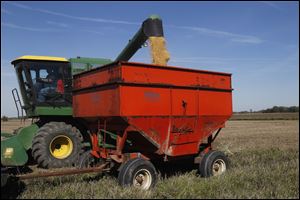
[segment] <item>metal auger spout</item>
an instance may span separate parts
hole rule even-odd
[[[160,60],[157,55],[156,51],[160,51],[159,54],[160,55],[164,57],[163,60],[169,60],[169,55],[165,48],[164,34],[163,31],[162,21],[158,15],[151,15],[150,17],[143,22],[141,27],[129,42],[123,50],[117,57],[114,61],[128,61],[142,46],[149,38],[150,40],[151,49],[152,55],[152,62],[155,64],[167,64],[165,63],[159,63],[158,60]]]

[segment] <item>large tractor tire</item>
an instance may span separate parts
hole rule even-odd
[[[45,168],[53,168],[68,167],[77,165],[79,161],[78,160],[80,155],[83,151],[83,138],[81,134],[77,128],[63,122],[50,122],[41,127],[38,131],[36,135],[33,140],[32,151],[32,155],[34,159],[40,167]]]

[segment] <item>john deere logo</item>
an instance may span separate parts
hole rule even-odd
[[[4,153],[4,158],[11,158],[14,152],[14,149],[12,148],[6,148],[5,152]]]

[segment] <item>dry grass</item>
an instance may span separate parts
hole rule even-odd
[[[1,119],[1,132],[10,133],[11,133],[16,129],[20,128],[21,127],[27,126],[31,124],[31,119],[27,119],[24,121],[19,120],[21,119],[10,119],[7,121],[2,121]]]
[[[142,191],[132,188],[123,188],[118,185],[116,178],[110,176],[98,177],[94,175],[84,175],[69,177],[58,178],[38,179],[25,182],[23,188],[18,194],[17,198],[23,199],[27,198],[42,199],[47,198],[90,199],[123,198],[146,199],[152,198],[159,199],[174,198],[178,199],[189,198],[203,199],[212,198],[262,198],[266,199],[273,198],[299,198],[299,152],[294,149],[283,151],[279,149],[270,149],[268,150],[252,150],[239,152],[229,156],[231,163],[231,168],[222,176],[205,179],[198,176],[195,170],[188,172],[179,172],[175,175],[166,178],[160,177],[156,187],[149,191]]]
[[[299,120],[250,120],[240,121],[228,121],[225,128],[221,132],[214,144],[214,148],[222,150],[228,155],[231,162],[231,168],[222,176],[205,179],[200,177],[196,174],[196,168],[187,172],[185,170],[177,171],[177,174],[160,178],[155,188],[146,192],[137,190],[133,188],[123,188],[118,185],[116,179],[111,176],[97,176],[94,174],[88,174],[75,176],[30,180],[23,182],[16,186],[11,186],[12,192],[7,191],[1,193],[1,197],[30,198],[72,198],[76,199],[85,198],[96,198],[100,199],[111,198],[193,198],[201,199],[214,198],[294,198],[299,199]]]
[[[299,149],[299,120],[243,120],[241,121],[228,121],[225,128],[221,131],[220,135],[215,142],[215,146],[220,149],[227,150],[231,152],[237,152],[245,150],[265,149],[278,148],[282,150],[291,149]]]

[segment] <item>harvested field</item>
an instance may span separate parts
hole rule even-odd
[[[228,149],[232,152],[237,152],[245,150],[253,150],[258,149],[258,150],[275,148],[279,148],[280,150],[293,149],[299,149],[299,120],[244,120],[246,121],[240,120],[242,121],[227,121],[226,126],[222,131],[222,132],[215,142],[216,147]]]
[[[22,121],[19,119],[10,119],[7,121],[2,121],[1,119],[1,132],[10,133],[11,133],[15,130],[21,127],[27,126],[31,124],[31,120],[29,119],[24,120],[26,121]]]
[[[196,166],[189,165],[186,161],[173,165],[164,167],[166,171],[172,171],[172,173],[165,175],[161,175],[156,187],[149,191],[139,191],[133,188],[123,188],[119,186],[115,177],[107,175],[88,174],[75,176],[50,178],[43,179],[27,180],[6,190],[2,190],[1,197],[16,198],[72,198],[76,199],[85,198],[182,198],[265,198],[295,198],[299,199],[299,120],[236,120],[226,122],[226,127],[222,130],[219,136],[214,143],[214,148],[225,152],[228,156],[231,162],[231,168],[222,176],[205,179],[198,176],[196,172]],[[5,123],[1,123],[1,128],[7,128]],[[19,190],[17,194],[15,190]],[[32,169],[36,170],[34,166]]]
[[[299,120],[299,114],[298,112],[296,113],[237,113],[233,114],[233,116],[229,119],[232,120]]]

